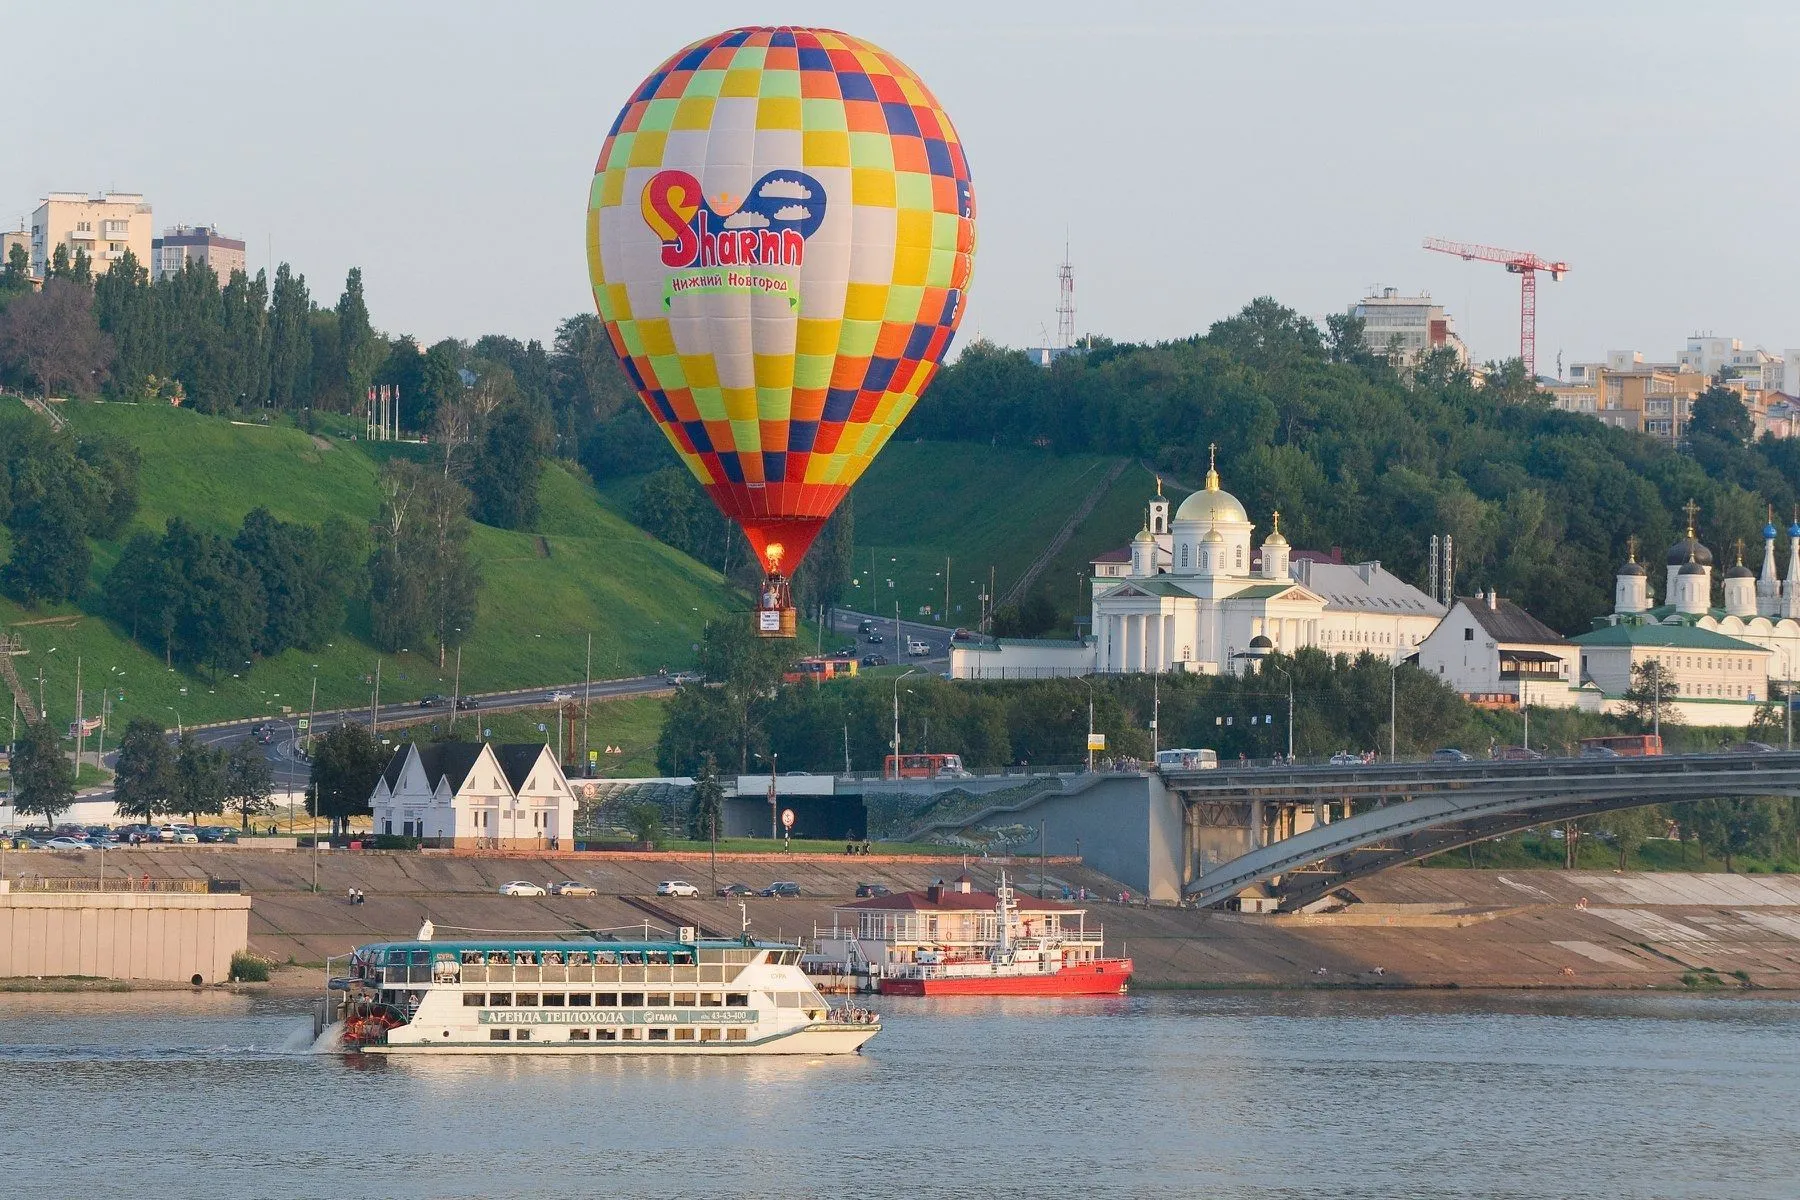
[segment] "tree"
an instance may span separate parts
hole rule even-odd
[[[13,534],[12,554],[0,572],[0,587],[17,600],[32,607],[44,600],[57,601],[74,600],[85,590],[91,555],[87,540],[88,521],[66,486],[56,485],[35,500],[16,509],[7,523]]]
[[[1735,871],[1735,857],[1748,853],[1767,853],[1778,837],[1780,829],[1780,814],[1774,801],[1761,797],[1731,797],[1697,801],[1686,805],[1682,818],[1684,824],[1690,823],[1703,853],[1711,852],[1723,858],[1727,872]]]
[[[385,464],[379,482],[384,501],[375,528],[375,548],[369,560],[371,619],[375,643],[387,650],[406,648],[434,633],[440,649],[456,645],[473,630],[481,577],[467,549],[471,526],[467,517],[468,493],[459,484],[401,459]]]
[[[94,293],[90,288],[58,277],[48,280],[41,291],[17,296],[0,313],[0,371],[22,387],[35,387],[43,396],[86,395],[95,390],[113,356],[111,340],[99,329],[93,314]]]
[[[513,404],[503,409],[489,421],[467,482],[475,500],[473,516],[482,523],[506,529],[528,528],[536,521],[539,510],[539,486],[545,457],[552,443],[546,421],[522,404]]]
[[[661,809],[653,803],[644,802],[631,805],[624,812],[626,824],[636,842],[654,847],[662,844],[664,829]]]
[[[130,721],[122,736],[115,766],[115,803],[120,814],[148,822],[158,815],[180,810],[174,806],[178,793],[175,757],[166,739],[164,727],[155,721],[139,717]]]
[[[1670,670],[1657,660],[1647,660],[1633,666],[1631,672],[1632,683],[1623,696],[1627,717],[1644,728],[1673,722],[1674,716],[1664,707],[1677,697],[1679,689]]]
[[[240,828],[248,830],[250,818],[267,810],[273,787],[273,773],[268,761],[255,741],[245,739],[234,745],[224,761],[224,804],[227,809],[237,812],[240,817]]]
[[[1599,829],[1610,837],[1618,855],[1618,870],[1626,871],[1629,856],[1639,848],[1645,839],[1658,833],[1666,823],[1658,807],[1648,806],[1616,810],[1600,817],[1597,822]]]
[[[225,773],[225,754],[201,742],[193,733],[183,733],[175,751],[175,796],[171,803],[171,811],[186,813],[197,824],[202,815],[218,815],[224,808],[226,782]]]
[[[268,366],[270,403],[277,408],[290,412],[310,401],[312,393],[312,340],[309,325],[312,306],[304,276],[295,276],[285,262],[276,271],[268,320]]]
[[[31,289],[29,252],[21,242],[16,242],[10,247],[4,268],[0,270],[0,298],[25,293]]]
[[[704,840],[715,837],[722,817],[723,789],[718,778],[716,759],[711,752],[706,752],[702,758],[699,770],[695,777],[695,785],[688,815],[688,835],[691,839]]]
[[[1709,437],[1736,446],[1742,446],[1750,441],[1753,434],[1753,425],[1750,415],[1738,393],[1724,386],[1715,385],[1700,394],[1693,402],[1687,431],[1690,437]]]
[[[14,744],[10,767],[14,793],[15,812],[41,817],[51,825],[73,804],[76,782],[74,766],[61,747],[60,740],[47,721],[26,723],[22,734]]]
[[[340,385],[344,388],[350,411],[355,411],[363,402],[374,373],[388,351],[372,327],[363,294],[361,269],[353,267],[348,272],[345,289],[336,306],[338,362],[341,366]]]
[[[333,837],[342,835],[349,817],[370,811],[370,801],[375,785],[388,761],[389,754],[365,727],[347,722],[334,727],[316,744],[306,796],[308,814],[331,819]]]

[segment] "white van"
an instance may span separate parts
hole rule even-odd
[[[907,638],[906,651],[909,656],[929,656],[932,652],[930,644],[919,639]]]
[[[1167,770],[1193,770],[1216,769],[1218,764],[1216,751],[1209,749],[1172,749],[1157,751],[1157,768]]]

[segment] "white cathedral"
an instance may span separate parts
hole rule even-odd
[[[1635,546],[1616,578],[1613,612],[1595,621],[1596,632],[1622,627],[1645,629],[1684,627],[1712,632],[1769,652],[1766,678],[1780,680],[1800,679],[1800,515],[1787,529],[1788,550],[1785,579],[1777,571],[1779,530],[1771,516],[1763,531],[1765,546],[1759,573],[1754,573],[1744,564],[1741,540],[1735,564],[1724,571],[1721,591],[1722,607],[1714,605],[1714,554],[1697,538],[1694,524],[1698,508],[1689,502],[1687,534],[1668,549],[1663,604],[1656,605],[1646,567],[1636,561]],[[1594,637],[1591,633],[1574,639],[1579,644]]]
[[[1348,565],[1318,553],[1294,552],[1280,531],[1277,511],[1258,558],[1252,551],[1253,524],[1240,500],[1222,489],[1214,457],[1202,489],[1188,496],[1172,513],[1160,487],[1130,548],[1101,556],[1093,564],[1090,636],[1079,641],[1001,640],[954,646],[951,671],[955,678],[1025,678],[1102,673],[1149,672],[1239,673],[1271,650],[1287,654],[1308,646],[1353,656],[1366,650],[1396,662],[1409,656],[1445,615],[1445,606],[1372,561]]]

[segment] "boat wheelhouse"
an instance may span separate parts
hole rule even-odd
[[[833,1054],[855,1052],[880,1029],[877,1017],[852,1005],[831,1009],[801,970],[798,945],[750,940],[698,939],[690,928],[671,940],[614,941],[609,939],[436,941],[428,925],[419,939],[369,944],[327,963],[328,989],[317,1023],[334,1028],[344,1049],[362,1053],[551,1053]]]

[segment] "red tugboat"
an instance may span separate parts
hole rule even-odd
[[[1102,928],[1088,928],[1085,909],[1058,900],[1019,901],[1003,873],[994,893],[975,892],[966,875],[949,886],[875,897],[840,907],[835,928],[816,937],[817,952],[809,958],[830,973],[864,977],[882,995],[1037,995],[1082,996],[1124,993],[1134,969],[1130,959],[1104,957]]]

